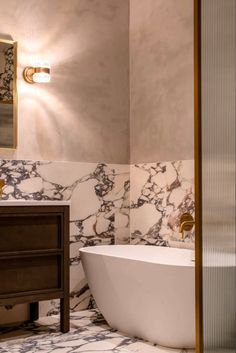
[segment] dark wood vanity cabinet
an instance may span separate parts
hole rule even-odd
[[[66,333],[69,329],[69,206],[0,206],[0,306],[7,306],[22,303],[30,303],[30,318],[32,321],[38,319],[38,302],[41,301],[60,298],[61,312],[61,331]]]

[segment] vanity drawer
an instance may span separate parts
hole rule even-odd
[[[29,214],[25,215],[10,215],[12,216],[1,215],[0,220],[0,253],[4,252],[33,250],[56,249],[60,249],[62,244],[62,234],[60,216],[51,214],[47,215],[38,215]]]
[[[50,255],[48,256],[25,257],[21,258],[9,258],[0,260],[0,296],[3,295],[18,293],[28,292],[44,290],[56,290],[62,288],[61,277],[61,255]]]

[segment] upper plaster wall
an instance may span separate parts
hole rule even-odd
[[[194,75],[193,70],[193,0],[130,0],[130,103],[131,163],[139,163],[191,159],[193,158],[193,139],[194,131],[193,122],[194,106],[193,99],[194,95],[193,88]]]
[[[18,147],[15,152],[5,150],[0,152],[0,158],[18,159],[117,163],[136,163],[188,159],[193,159],[193,0],[130,0],[130,17],[129,13],[129,0],[43,0],[39,2],[35,0],[10,0],[1,3],[0,22],[0,37],[8,35],[18,42],[18,118],[19,122]],[[24,82],[22,75],[24,67],[35,62],[39,58],[50,61],[52,73],[52,83],[43,85],[30,85]]]
[[[74,0],[67,1],[61,0],[9,0],[1,1],[0,22],[0,38],[10,36],[18,42],[18,119],[19,123],[18,136],[18,147],[15,152],[4,150],[0,152],[0,158],[46,160],[119,163],[129,163],[129,36],[128,32],[129,14],[129,5],[128,0]],[[23,68],[32,64],[38,59],[47,60],[51,65],[52,79],[50,84],[38,85],[29,85],[22,79]]]

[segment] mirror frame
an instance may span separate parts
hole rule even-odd
[[[18,105],[17,86],[17,43],[16,41],[3,39],[0,38],[0,43],[12,44],[13,48],[14,64],[14,68],[13,87],[13,143],[12,147],[1,147],[1,141],[0,144],[0,150],[9,150],[16,149],[17,147],[18,123],[17,125]]]

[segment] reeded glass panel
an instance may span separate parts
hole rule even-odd
[[[202,156],[203,206],[203,305],[204,311],[203,315],[204,327],[204,352],[236,352],[236,273],[235,268],[236,260],[235,247],[236,243],[235,226],[235,125],[236,111],[235,107],[236,95],[236,0],[202,0],[202,76]]]

